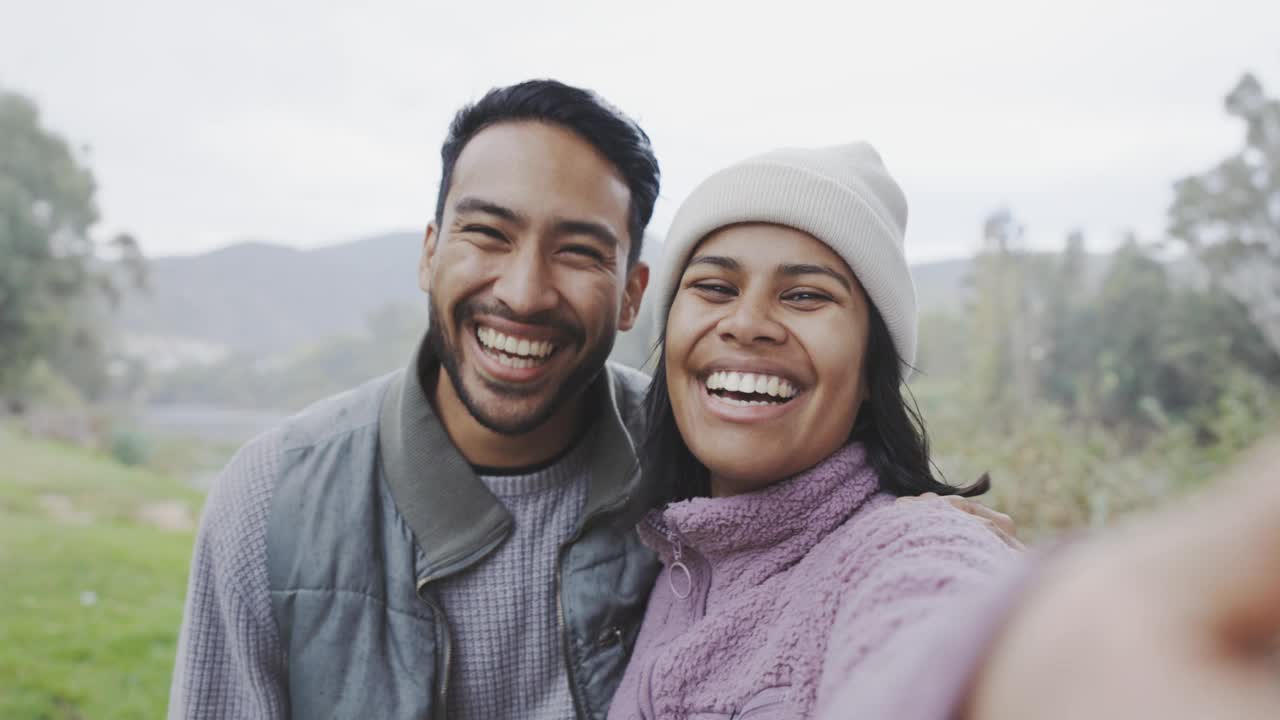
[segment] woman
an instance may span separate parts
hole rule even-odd
[[[983,586],[1014,554],[979,521],[941,501],[897,505],[894,497],[925,493],[973,495],[987,490],[986,480],[961,490],[939,482],[931,471],[926,434],[900,388],[915,359],[917,322],[914,289],[903,252],[906,200],[870,145],[860,143],[834,148],[778,151],[748,160],[713,175],[693,192],[674,219],[654,289],[663,337],[657,374],[648,401],[650,435],[645,469],[666,488],[670,504],[646,517],[640,534],[664,561],[632,659],[610,711],[610,718],[806,718],[829,709],[836,692],[849,701],[848,677],[870,678],[892,664],[910,630],[967,591]]]

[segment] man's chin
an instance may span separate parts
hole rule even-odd
[[[556,412],[560,394],[555,386],[529,387],[509,387],[480,380],[472,385],[465,394],[465,400],[469,411],[480,424],[493,431],[505,435],[523,435],[536,429],[548,421]]]
[[[536,430],[548,421],[554,414],[554,408],[538,407],[527,411],[523,410],[512,412],[510,408],[492,408],[474,407],[471,414],[481,425],[498,434],[510,436],[518,436],[527,434]]]

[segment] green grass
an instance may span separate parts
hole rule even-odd
[[[0,612],[0,718],[151,718],[164,716],[192,543],[192,531],[164,531],[134,519],[138,507],[154,501],[183,501],[197,514],[201,495],[170,478],[151,471],[124,467],[103,455],[58,444],[29,440],[0,426]],[[80,519],[54,518],[39,497],[53,495],[65,498]]]

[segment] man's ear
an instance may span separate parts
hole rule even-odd
[[[419,287],[426,293],[430,294],[430,279],[434,256],[437,248],[439,235],[438,229],[433,221],[427,225],[424,237],[422,253],[420,257],[418,272]]]
[[[634,327],[639,315],[642,300],[649,281],[650,269],[646,263],[637,260],[635,264],[628,272],[622,305],[619,318],[618,327],[620,331],[627,331]]]

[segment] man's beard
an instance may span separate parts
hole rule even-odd
[[[589,350],[582,362],[577,365],[559,386],[550,400],[524,418],[505,419],[486,412],[470,393],[463,380],[459,364],[459,352],[446,337],[433,297],[429,302],[429,325],[425,341],[448,376],[458,396],[471,416],[487,429],[503,435],[516,436],[529,433],[545,423],[572,398],[591,384],[604,367],[616,339],[616,327],[610,327]],[[527,324],[549,326],[557,329],[561,337],[568,341],[561,351],[567,351],[585,342],[585,334],[580,326],[563,318],[549,314],[542,314],[528,318],[521,318],[502,305],[483,306],[475,302],[462,302],[454,311],[454,326],[461,333],[466,320],[479,315],[491,315]],[[536,394],[539,390],[499,384],[479,378],[496,395],[517,398]]]

